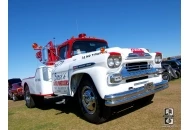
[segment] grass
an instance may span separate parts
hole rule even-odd
[[[152,103],[148,104],[148,105],[135,108],[134,107],[124,109],[118,108],[123,111],[118,111],[111,117],[109,121],[99,125],[92,124],[84,120],[81,116],[79,108],[75,103],[71,103],[64,105],[63,104],[57,105],[52,102],[46,102],[46,105],[42,108],[38,108],[28,109],[25,105],[25,101],[20,101],[14,102],[10,100],[8,102],[8,124],[9,130],[87,130],[126,130],[124,129],[133,130],[166,130],[171,128],[165,126],[163,117],[164,113],[164,108],[170,107],[174,109],[174,124],[170,127],[175,130],[181,129],[181,81],[179,78],[178,80],[170,81],[169,85],[170,85],[168,89],[162,91],[157,93],[154,98]]]

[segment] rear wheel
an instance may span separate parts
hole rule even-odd
[[[80,86],[78,90],[78,95],[79,103],[82,113],[86,119],[90,122],[97,124],[105,122],[108,119],[111,114],[111,108],[105,106],[105,101],[101,99],[101,98],[98,93],[91,79],[84,79],[80,85]]]
[[[24,98],[26,102],[26,105],[28,108],[32,108],[42,106],[43,105],[44,97],[43,96],[39,96],[31,95],[29,90],[28,86],[25,87]]]
[[[24,97],[26,104],[26,105],[28,108],[32,108],[35,107],[35,103],[33,98],[30,93],[28,85],[27,86],[26,84],[24,93]]]

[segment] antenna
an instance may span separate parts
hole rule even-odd
[[[54,44],[55,46],[55,37],[53,37]]]
[[[77,18],[76,20],[76,24],[77,30],[77,34],[79,34],[78,23]]]
[[[58,56],[57,54],[57,50],[56,46],[57,48],[55,41],[55,37],[53,37],[53,42],[55,50],[55,55]]]

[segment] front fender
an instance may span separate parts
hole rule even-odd
[[[89,75],[91,78],[101,98],[103,99],[105,95],[107,83],[107,73],[108,73],[106,68],[105,67],[97,66],[93,66],[95,67],[91,67],[79,70],[75,72],[74,71],[70,77],[71,79],[73,75],[80,74],[84,74],[84,73]]]

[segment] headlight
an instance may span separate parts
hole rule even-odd
[[[156,65],[157,64],[161,63],[162,59],[162,54],[158,52],[156,52],[155,61]]]
[[[115,67],[116,65],[117,67],[120,66],[121,62],[122,61],[118,58],[114,58]]]
[[[109,57],[111,58],[108,58],[107,62],[109,67],[113,67],[114,66],[114,62],[113,58]]]
[[[108,67],[112,68],[116,68],[120,66],[122,61],[122,58],[120,53],[116,53],[116,52],[113,53],[111,52],[109,57],[108,58],[107,62],[108,66]]]

